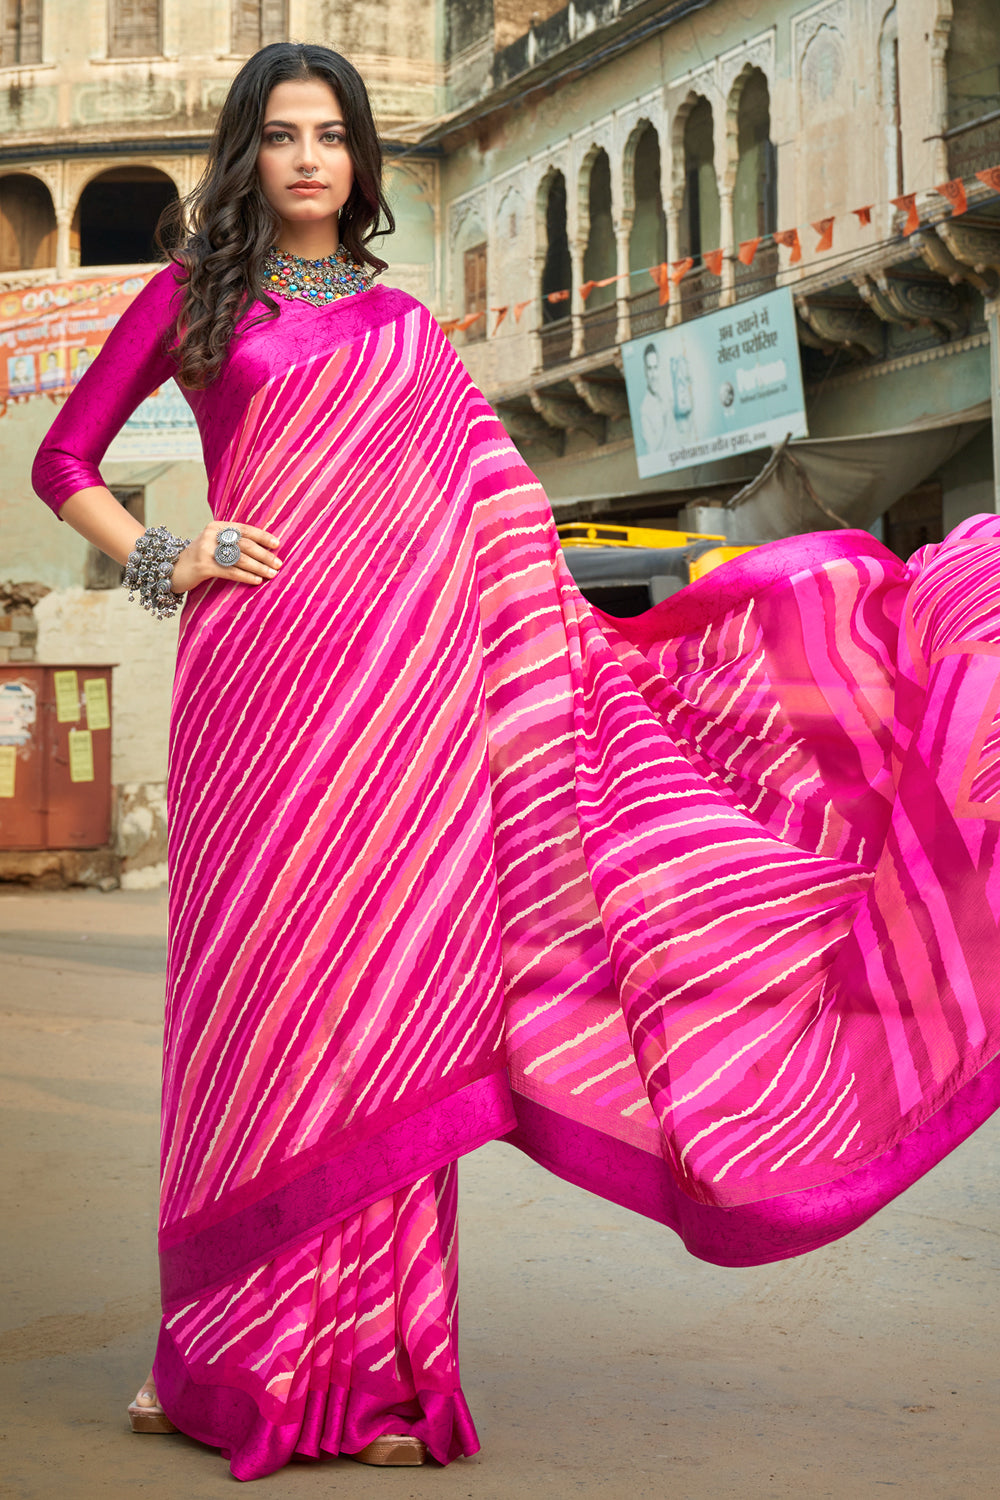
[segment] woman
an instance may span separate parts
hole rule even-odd
[[[185,599],[171,736],[171,885],[160,1238],[164,1316],[154,1367],[156,1398],[178,1428],[225,1451],[238,1478],[263,1476],[295,1456],[342,1452],[377,1462],[447,1461],[478,1446],[459,1383],[455,1316],[455,1160],[485,1141],[503,1136],[566,1178],[672,1225],[696,1254],[729,1266],[778,1259],[827,1242],[860,1223],[967,1134],[997,1105],[996,833],[1000,799],[997,521],[983,517],[906,566],[861,533],[801,538],[760,549],[634,621],[599,620],[571,584],[541,489],[423,307],[367,280],[368,240],[384,220],[377,142],[360,78],[325,49],[279,44],[256,54],[233,82],[183,244],[123,317],[43,444],[35,472],[38,491],[94,543],[129,565],[127,580],[157,612]],[[203,432],[213,519],[193,543],[140,531],[100,484],[96,463],[126,415],[175,369]]]

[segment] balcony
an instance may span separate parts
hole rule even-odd
[[[950,174],[954,177],[967,177],[984,168],[997,165],[1000,160],[1000,63],[995,62],[983,68],[949,80],[948,109],[948,127],[943,134],[947,147]]]

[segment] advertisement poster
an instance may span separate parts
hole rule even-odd
[[[640,477],[653,476],[778,443],[788,435],[800,437],[808,435],[792,294],[787,287],[634,340],[622,345],[623,366]]]
[[[46,395],[56,401],[66,397],[90,366],[120,316],[154,273],[150,271],[121,278],[108,275],[88,277],[0,293],[0,416],[13,404]],[[174,381],[169,381],[140,405],[113,443],[108,456],[117,459],[162,459],[201,458],[201,447],[193,417]]]

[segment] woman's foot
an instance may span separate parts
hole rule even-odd
[[[131,1430],[135,1432],[164,1434],[177,1432],[176,1427],[172,1424],[160,1405],[157,1396],[154,1379],[151,1373],[128,1408]]]
[[[425,1463],[427,1455],[426,1445],[416,1437],[408,1435],[382,1435],[357,1453],[345,1455],[360,1463],[377,1466],[418,1466]]]

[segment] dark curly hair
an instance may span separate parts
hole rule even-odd
[[[381,272],[387,265],[366,247],[375,235],[393,232],[396,224],[382,190],[382,153],[365,85],[356,69],[342,55],[317,45],[277,43],[262,48],[246,62],[234,79],[219,116],[202,180],[186,200],[168,205],[157,230],[158,244],[182,270],[183,296],[173,337],[179,382],[191,389],[205,388],[217,375],[238,321],[257,300],[267,308],[254,323],[278,316],[278,304],[262,288],[264,260],[277,235],[280,221],[261,191],[256,166],[268,98],[276,85],[288,81],[320,79],[334,91],[341,106],[354,179],[350,194],[339,214],[339,240],[354,260]]]

